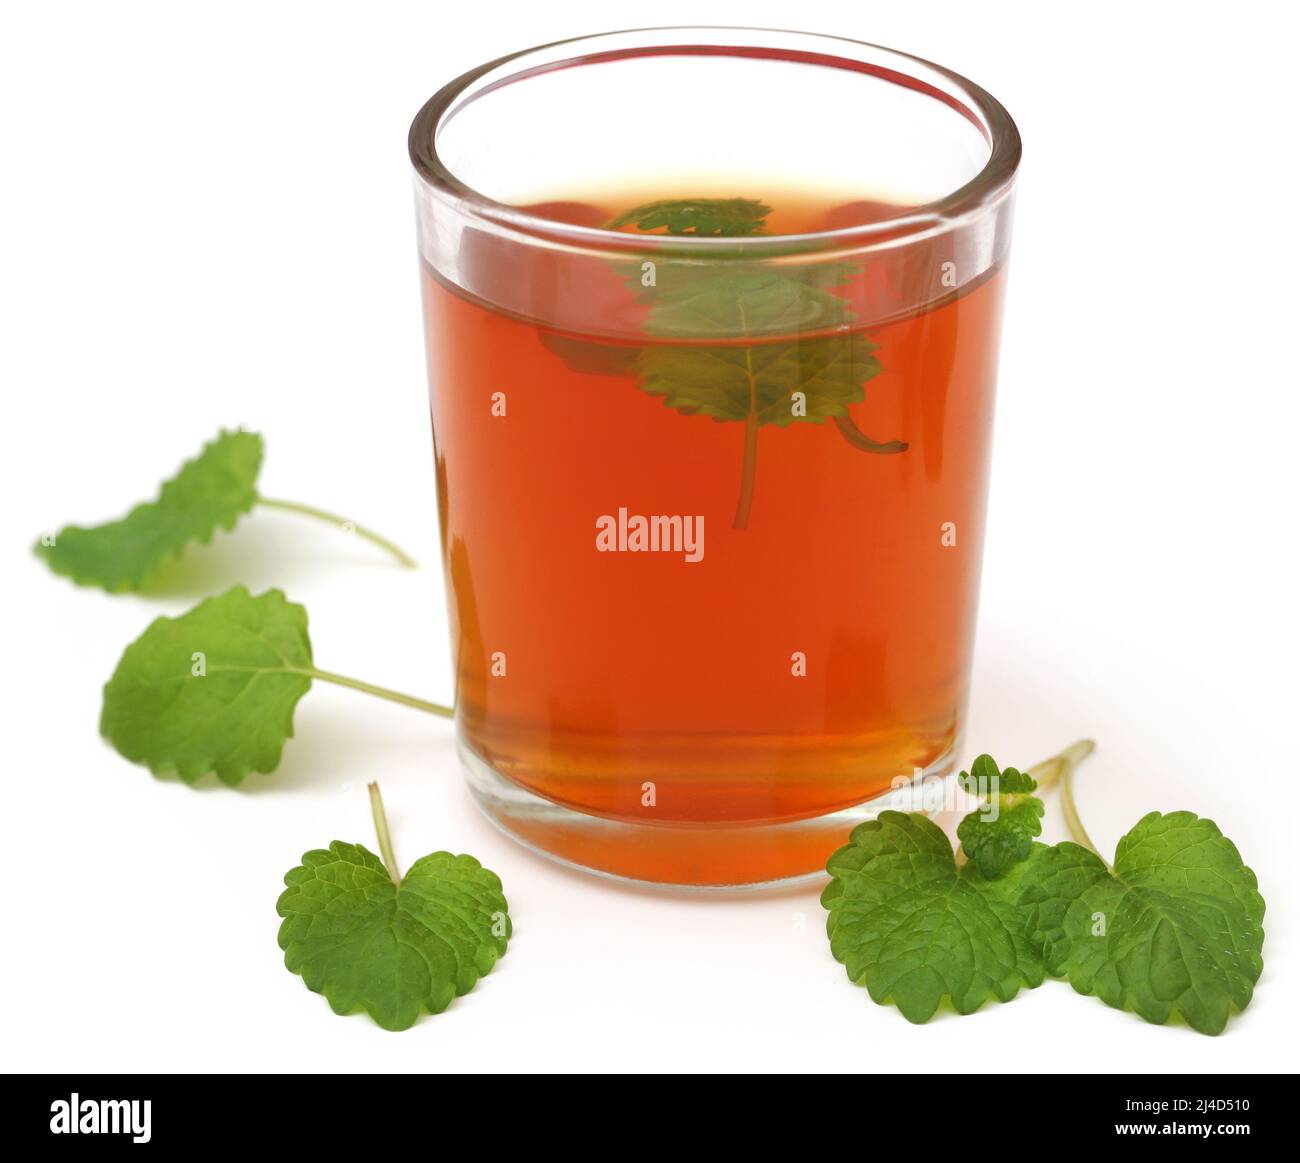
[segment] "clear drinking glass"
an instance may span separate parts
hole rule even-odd
[[[625,32],[552,44],[492,61],[447,84],[411,125],[439,511],[455,661],[458,738],[473,794],[490,817],[521,842],[571,865],[648,883],[728,888],[816,874],[853,825],[887,806],[908,806],[919,778],[951,772],[965,717],[979,579],[996,366],[1019,137],[1006,111],[984,90],[949,71],[898,52],[832,37],[747,29],[684,28]]]

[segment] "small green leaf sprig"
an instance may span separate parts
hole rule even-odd
[[[331,512],[302,503],[265,497],[255,488],[264,455],[264,440],[257,432],[223,430],[164,484],[155,500],[137,505],[122,519],[93,527],[67,526],[36,543],[35,551],[53,571],[83,586],[96,586],[111,592],[140,591],[168,561],[180,555],[193,542],[208,544],[219,529],[228,531],[255,506],[285,511],[325,521],[346,529],[382,548],[404,566],[411,567],[417,563],[395,544],[374,531]]]
[[[180,617],[159,617],[126,649],[104,690],[100,732],[122,756],[159,774],[175,774],[189,785],[211,772],[231,787],[240,784],[250,772],[269,773],[278,766],[285,742],[292,736],[295,706],[317,680],[342,686],[442,717],[453,717],[453,709],[316,667],[303,606],[289,601],[277,588],[255,596],[239,585],[205,600]]]
[[[336,1014],[363,1010],[382,1028],[393,1031],[408,1029],[425,1012],[440,1014],[456,997],[468,993],[506,952],[512,928],[500,879],[471,856],[440,851],[419,858],[403,876],[399,871],[378,783],[368,785],[380,856],[359,845],[335,841],[326,849],[311,849],[284,877],[285,888],[276,904],[282,921],[277,938],[288,970],[301,976],[308,989],[323,994]]]
[[[927,1022],[945,1001],[959,1014],[970,1014],[992,998],[1005,1002],[1050,976],[1067,979],[1075,990],[1160,1025],[1177,1015],[1196,1031],[1214,1035],[1250,1003],[1262,966],[1264,902],[1254,874],[1215,824],[1190,812],[1148,813],[1119,842],[1113,866],[1105,863],[1082,826],[1072,792],[1073,771],[1094,746],[1086,740],[1022,774],[983,755],[959,779],[982,803],[957,826],[961,847],[956,855],[942,830],[923,814],[888,812],[857,827],[826,865],[832,880],[823,893],[832,953],[878,1004],[894,1004],[910,1022]],[[1037,842],[1043,803],[1031,793],[1059,781],[1065,817],[1075,840],[1050,846]]]

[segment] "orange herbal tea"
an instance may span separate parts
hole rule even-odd
[[[718,348],[646,335],[640,345],[556,332],[457,294],[426,267],[423,272],[438,486],[456,656],[457,706],[465,747],[503,777],[545,799],[608,818],[682,825],[761,825],[832,813],[872,799],[951,753],[964,715],[975,616],[1002,281],[1000,272],[899,320],[826,337],[827,353],[801,346],[797,332]],[[742,400],[735,423],[673,407],[648,379],[655,372],[707,379],[715,361],[727,369],[719,389],[746,388],[749,369],[787,360],[790,381],[817,391],[827,361],[849,363],[862,350],[861,398],[826,420],[750,425]],[[853,215],[855,208],[806,201],[779,211],[785,232],[798,234]],[[682,837],[667,827],[653,834],[662,850],[638,855],[661,870],[671,867]],[[791,867],[805,872],[829,855],[824,837],[789,854]],[[718,852],[716,875],[724,881],[752,856]],[[571,204],[567,214],[610,221],[609,210]],[[606,293],[635,294],[616,282]]]
[[[754,173],[567,184],[552,174],[543,197],[488,197],[462,183],[432,150],[448,117],[553,75],[500,62],[445,89],[413,125],[436,479],[455,668],[458,736],[472,791],[490,816],[515,837],[561,862],[654,884],[730,887],[815,874],[857,821],[908,801],[918,777],[952,771],[965,717],[975,623],[1014,159],[986,141],[1008,131],[930,78],[914,82],[874,58],[843,66],[877,75],[955,120],[958,163],[930,172],[937,147],[904,182],[771,180]],[[539,167],[547,161],[524,137],[531,105],[515,103],[503,133]],[[965,186],[940,199],[962,170],[1001,176],[972,206]],[[563,57],[554,82],[581,88],[584,62],[622,56]],[[462,132],[447,152],[474,159],[475,136]],[[455,107],[459,88],[482,87]],[[719,40],[746,30],[707,30]]]

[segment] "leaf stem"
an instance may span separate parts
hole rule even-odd
[[[753,362],[753,349],[747,346],[745,350],[745,366],[749,389],[749,405],[746,416],[741,486],[732,528],[743,531],[747,529],[754,497],[756,474],[756,460],[759,429],[758,404],[758,388]],[[747,314],[742,296],[736,301],[742,332],[748,337],[749,331]]]
[[[259,495],[258,503],[266,507],[307,516],[327,522],[354,533],[380,547],[390,554],[405,567],[415,568],[418,563],[393,542],[372,530],[337,514],[298,502],[269,498]]]
[[[1059,781],[1062,808],[1068,829],[1074,841],[1104,859],[1082,824],[1073,793],[1073,776],[1078,764],[1095,750],[1095,742],[1086,739],[1078,741],[1055,756],[1031,768],[1027,773],[1037,781],[1040,791]]]
[[[896,440],[881,442],[873,440],[860,430],[850,416],[833,416],[834,424],[846,441],[860,450],[873,453],[890,454],[906,451],[909,446],[907,442]]]
[[[759,427],[757,414],[752,411],[746,416],[743,464],[740,492],[732,527],[742,531],[747,528],[754,497],[756,476],[756,458]]]
[[[304,672],[317,679],[352,689],[446,718],[453,718],[455,713],[453,708],[431,702],[335,673],[313,668]]]
[[[1068,829],[1075,842],[1091,851],[1101,859],[1104,864],[1109,865],[1089,836],[1081,821],[1073,795],[1073,768],[1066,771],[1061,783],[1061,802]]]
[[[368,786],[373,818],[382,860],[394,884],[400,886],[401,876],[396,860],[383,801],[378,783],[371,781]]]
[[[1078,740],[1054,756],[1037,764],[1025,773],[1037,782],[1039,791],[1045,790],[1066,776],[1095,749],[1095,744],[1091,739]]]

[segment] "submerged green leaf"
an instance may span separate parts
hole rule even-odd
[[[616,229],[633,223],[641,231],[666,230],[668,234],[683,235],[740,237],[760,233],[765,225],[765,218],[772,208],[759,201],[742,198],[686,198],[661,200],[640,205],[619,215],[608,224],[608,229]]]
[[[769,425],[784,428],[795,422],[822,423],[831,419],[850,446],[872,454],[897,454],[909,446],[902,440],[877,441],[858,430],[848,409],[865,398],[864,383],[882,372],[876,345],[855,329],[851,302],[834,290],[856,274],[852,264],[827,262],[791,267],[744,258],[737,254],[670,256],[654,264],[650,280],[641,266],[627,272],[629,284],[649,309],[644,325],[648,340],[637,355],[632,347],[545,333],[540,341],[575,372],[630,376],[639,388],[680,412],[745,425],[739,495],[733,526],[747,528],[755,491],[759,429]],[[642,230],[665,229],[671,234],[743,237],[760,232],[771,207],[750,199],[672,199],[638,206],[613,219],[611,229],[633,222]]]
[[[648,336],[678,340],[782,340],[844,330],[850,326],[853,317],[850,303],[832,289],[852,273],[841,263],[829,271],[784,272],[754,264],[724,263],[701,264],[683,260],[660,263],[656,285],[642,294],[652,308],[645,325]]]
[[[719,421],[746,421],[752,416],[757,424],[785,427],[794,422],[819,423],[831,417],[848,415],[848,406],[864,399],[863,384],[882,370],[873,353],[877,347],[860,334],[847,333],[837,336],[749,346],[658,346],[645,349],[638,364],[641,388],[649,394],[662,396],[667,405],[686,414],[703,414]]]

